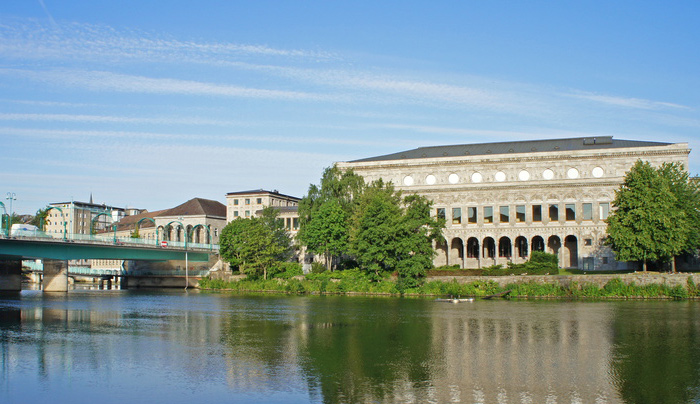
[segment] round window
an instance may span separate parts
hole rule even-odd
[[[579,177],[579,171],[575,168],[570,168],[569,170],[568,168],[567,174],[568,178],[573,179],[575,179]]]
[[[483,177],[481,173],[475,172],[477,173],[473,173],[471,177],[471,181],[475,183],[479,183],[483,181]]]
[[[504,172],[500,171],[495,174],[495,180],[498,182],[502,182],[506,180],[506,175]]]
[[[544,170],[542,175],[545,180],[550,180],[554,178],[554,173],[551,169],[548,169]]]
[[[404,177],[403,182],[405,186],[411,186],[414,184],[414,180],[413,177],[409,175]]]
[[[528,171],[524,170],[523,170],[519,172],[518,178],[522,181],[526,181],[530,179],[530,175]]]
[[[459,177],[458,175],[453,173],[454,174],[450,174],[448,178],[449,183],[454,184],[458,183],[459,181]]]
[[[436,178],[435,176],[431,174],[432,175],[428,175],[425,180],[427,185],[434,185],[436,182]]]
[[[604,171],[603,168],[599,167],[595,167],[592,171],[592,174],[595,178],[599,178],[603,176],[604,175]]]

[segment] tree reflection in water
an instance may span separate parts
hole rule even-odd
[[[684,404],[700,402],[700,307],[697,302],[642,302],[635,305],[621,305],[617,310],[614,323],[614,356],[612,365],[615,376],[615,383],[626,403]]]

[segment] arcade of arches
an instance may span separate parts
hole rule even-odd
[[[444,239],[434,245],[437,255],[434,261],[436,266],[447,265],[459,265],[460,268],[473,269],[497,265],[505,265],[510,262],[515,263],[522,263],[528,261],[531,251],[542,251],[559,256],[559,267],[571,268],[579,266],[579,238],[574,235],[568,235],[561,237],[557,235],[543,236],[537,235],[529,239],[521,235],[512,239],[508,236],[496,237],[487,236],[482,239],[475,237],[455,237],[448,240]]]
[[[187,243],[203,244],[210,244],[210,235],[206,228],[201,225],[194,226],[190,225],[186,225],[186,234],[183,230],[183,227],[179,225],[173,225],[169,226],[158,226],[158,235],[159,241],[168,241],[185,242],[185,234],[188,235]]]

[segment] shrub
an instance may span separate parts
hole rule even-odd
[[[289,279],[295,276],[303,275],[302,265],[297,262],[279,262],[276,266],[274,272],[274,277],[285,279]]]
[[[314,261],[314,262],[311,263],[311,272],[317,274],[325,272],[327,268],[322,264]]]

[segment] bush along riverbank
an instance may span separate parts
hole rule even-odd
[[[200,288],[206,290],[220,290],[244,292],[251,291],[303,294],[349,294],[426,296],[481,297],[498,294],[510,290],[509,297],[516,298],[610,298],[645,299],[679,299],[700,298],[700,287],[688,276],[686,283],[673,286],[665,284],[654,284],[638,285],[633,282],[627,283],[618,278],[611,279],[601,287],[592,282],[571,282],[567,285],[551,282],[528,281],[526,276],[522,277],[522,281],[501,286],[495,281],[485,280],[466,282],[432,280],[411,288],[404,288],[392,277],[376,281],[357,269],[343,271],[315,273],[301,275],[295,270],[279,273],[276,278],[266,280],[260,279],[244,279],[236,281],[226,281],[204,278],[200,282]]]

